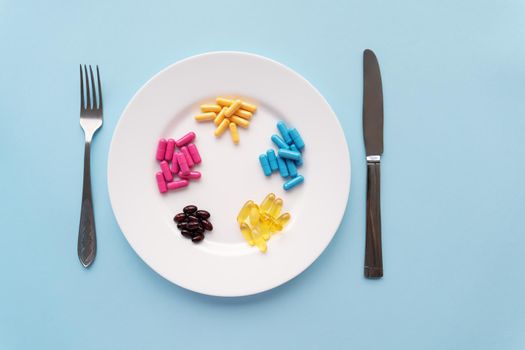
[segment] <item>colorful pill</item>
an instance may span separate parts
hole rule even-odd
[[[188,132],[188,133],[175,142],[178,147],[181,147],[191,142],[195,139],[195,135],[196,136],[194,132]]]
[[[293,178],[297,176],[297,168],[294,160],[288,159],[286,159],[286,165],[288,170],[289,176]]]
[[[300,152],[294,151],[287,149],[279,149],[278,153],[279,157],[296,161],[301,159],[301,154]]]
[[[156,173],[156,179],[159,191],[161,192],[159,193],[163,193],[167,192],[167,187],[166,182],[162,171]]]
[[[284,141],[282,138],[275,134],[271,136],[271,139],[277,147],[285,149],[289,149],[289,147]]]
[[[273,149],[269,149],[266,153],[271,170],[274,171],[278,169],[277,158]]]
[[[289,175],[287,167],[285,162],[286,161],[279,157],[277,157],[278,168],[281,176],[286,179]]]
[[[163,160],[160,164],[160,167],[164,176],[167,182],[168,181],[172,181],[173,179],[173,175],[170,169],[169,165],[167,161]]]
[[[216,118],[217,114],[213,112],[210,112],[206,113],[200,114],[194,117],[196,121],[200,122],[213,120]]]
[[[288,129],[286,125],[283,121],[279,121],[277,124],[277,127],[282,137],[287,144],[291,144],[292,143],[292,139],[288,131]]]
[[[289,134],[293,141],[293,142],[299,150],[302,150],[305,146],[304,142],[297,129],[294,128],[289,130]]]
[[[177,156],[179,152],[174,152],[172,160],[171,169],[171,171],[175,174],[179,172],[179,165]]]
[[[234,144],[238,144],[239,142],[239,135],[236,124],[232,122],[230,122],[229,125],[230,132],[232,140]]]
[[[234,114],[236,116],[249,120],[251,119],[253,115],[252,113],[242,109],[238,109]]]
[[[280,231],[284,228],[284,227],[289,221],[291,217],[291,216],[288,212],[281,214],[278,218],[274,220],[270,228],[273,233]]]
[[[233,122],[239,126],[244,128],[248,128],[250,122],[245,119],[242,118],[234,115],[235,116],[233,116],[229,118],[231,122]]]
[[[273,193],[269,193],[263,200],[261,203],[260,207],[260,211],[264,213],[267,212],[268,212],[276,198],[276,195]]]
[[[190,155],[194,163],[197,164],[201,163],[202,160],[199,152],[195,144],[191,143],[187,146]]]
[[[252,200],[248,200],[243,206],[239,212],[238,216],[237,217],[237,222],[240,224],[242,224],[248,217],[250,213],[252,206],[254,206],[254,202]]]
[[[184,180],[179,180],[171,182],[170,181],[167,185],[168,190],[173,190],[181,188],[188,186],[189,182],[188,180],[182,179]]]
[[[288,181],[283,184],[283,189],[287,191],[300,184],[304,182],[304,178],[302,175],[298,175],[298,176]]]
[[[188,146],[183,146],[182,148],[181,146],[181,151],[184,156],[186,160],[186,162],[189,168],[190,168],[194,167],[194,163],[192,158],[187,147]]]
[[[220,112],[221,108],[221,106],[214,104],[205,104],[200,106],[202,112],[204,113],[208,112],[212,112],[216,113]]]
[[[302,166],[303,164],[303,160],[301,156],[301,159],[295,161],[297,167]],[[293,151],[300,152],[295,145],[296,144],[292,144],[290,147],[291,150]]]
[[[255,244],[259,250],[263,253],[266,253],[267,250],[267,246],[266,242],[260,233],[257,232],[257,230],[252,230],[252,234],[254,234],[254,238]]]
[[[158,141],[158,145],[156,153],[156,159],[159,161],[161,161],[165,159],[165,155],[167,146],[167,142],[166,139],[162,138]]]
[[[283,205],[283,200],[280,198],[276,198],[273,203],[268,213],[269,215],[273,217],[277,217],[279,215]]]
[[[214,135],[217,137],[221,136],[229,126],[229,124],[230,124],[228,119],[224,119],[215,130]]]
[[[177,152],[177,158],[179,165],[180,170],[182,173],[183,174],[188,174],[190,171],[186,158],[184,154],[180,152]]]
[[[240,107],[242,102],[240,101],[242,100],[237,99],[228,107],[224,114],[226,116],[224,117],[229,117],[235,114],[235,113]]]
[[[255,113],[257,106],[254,105],[243,101],[241,103],[241,107],[242,109],[252,113]],[[229,106],[235,101],[228,99],[220,97],[217,97],[216,100],[217,104],[228,107]]]
[[[185,174],[184,174],[181,172],[179,172],[179,177],[183,179],[200,179],[201,177],[201,173],[198,171],[190,171],[189,173]]]
[[[222,109],[217,115],[214,119],[214,122],[216,126],[220,125],[222,121],[223,121],[225,117],[224,113],[225,113],[227,109],[228,108],[224,107]]]
[[[175,148],[175,140],[171,139],[168,139],[167,144],[165,155],[165,160],[167,161],[171,161],[173,157],[173,155]]]
[[[253,227],[254,227],[259,224],[260,214],[260,210],[257,204],[253,204],[251,207],[249,215],[250,222],[252,226]]]
[[[252,233],[250,228],[247,224],[243,222],[240,226],[241,233],[242,233],[245,239],[250,246],[252,246],[255,244]]]
[[[265,175],[266,176],[270,176],[272,172],[267,156],[265,154],[261,154],[259,157],[260,163],[262,168]]]

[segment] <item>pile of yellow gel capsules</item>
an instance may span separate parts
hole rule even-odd
[[[232,140],[235,144],[239,144],[239,135],[237,127],[248,128],[251,119],[257,108],[257,106],[238,99],[232,100],[221,97],[216,97],[216,104],[205,104],[200,106],[202,114],[195,116],[195,120],[199,122],[213,121],[217,127],[214,133],[216,137],[219,137],[229,128]]]
[[[238,215],[237,219],[241,232],[249,245],[257,247],[264,254],[267,250],[267,242],[271,236],[283,230],[284,226],[289,222],[291,215],[287,212],[280,214],[283,206],[283,199],[276,197],[275,193],[269,193],[264,199],[259,206],[251,200],[247,201],[241,209]]]

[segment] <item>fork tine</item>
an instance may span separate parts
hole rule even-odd
[[[98,86],[99,104],[99,109],[101,110],[103,109],[102,96],[101,85],[99,69],[98,64],[96,67],[97,74]]]
[[[95,83],[92,67],[93,66],[89,65],[91,86],[92,88],[92,96],[93,104],[92,109],[96,110],[97,108],[97,100],[96,95],[97,97]]]
[[[82,65],[80,65],[80,83],[81,101],[81,111],[85,109],[84,96],[84,87],[83,76]]]
[[[91,100],[90,87],[90,83],[86,65],[84,65],[84,70],[86,81],[86,99],[87,103],[86,105],[86,109],[89,110],[91,109]]]

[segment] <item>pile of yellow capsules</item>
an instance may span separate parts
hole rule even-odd
[[[238,99],[232,100],[221,97],[216,97],[216,104],[205,104],[200,106],[202,114],[195,116],[195,120],[199,122],[209,121],[213,121],[217,127],[214,133],[216,137],[219,137],[229,128],[232,140],[235,144],[239,144],[239,135],[237,127],[248,128],[251,119],[257,108],[257,106]]]
[[[287,212],[280,214],[283,204],[283,200],[276,197],[275,193],[269,193],[259,205],[255,204],[252,200],[247,201],[241,209],[238,215],[237,219],[241,232],[250,246],[255,245],[261,252],[265,253],[267,249],[266,241],[268,241],[272,235],[283,230],[284,226],[289,222],[291,215]]]

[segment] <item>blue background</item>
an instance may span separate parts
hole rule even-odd
[[[293,349],[525,349],[524,207],[525,93],[525,1],[255,1],[29,1],[1,0],[0,7],[0,112],[2,136],[0,140],[0,214],[0,349]],[[310,269],[282,287],[253,297],[226,299],[199,295],[170,284],[148,268],[134,253],[119,230],[110,206],[106,182],[107,155],[112,134],[121,112],[136,90],[158,71],[181,58],[213,50],[242,50],[264,55],[288,65],[312,82],[331,104],[344,126],[352,158],[352,184],[349,204],[342,225],[329,247]],[[361,124],[362,92],[362,50],[371,47],[379,58],[383,75],[385,102],[385,151],[382,163],[382,194],[385,277],[377,282],[363,279],[366,177]],[[79,62],[101,65],[106,114],[103,127],[94,139],[92,172],[99,245],[98,259],[89,271],[82,268],[76,255],[82,168],[83,135],[79,125]],[[330,164],[329,171],[337,171],[337,164]]]

